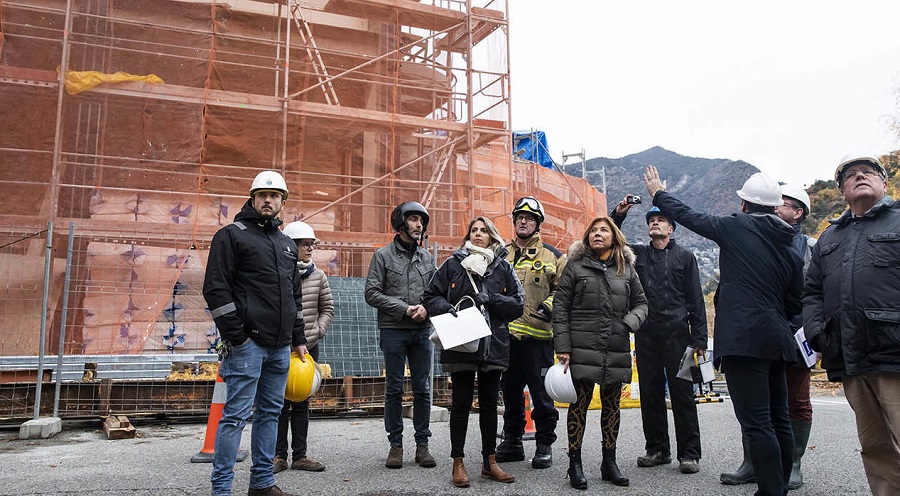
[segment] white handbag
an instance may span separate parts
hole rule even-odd
[[[430,336],[431,341],[440,348],[445,350],[472,353],[477,352],[481,338],[492,335],[491,330],[485,319],[484,310],[479,310],[473,298],[467,295],[461,298],[454,307],[457,311],[457,317],[450,313],[441,314],[430,318],[434,331]],[[459,311],[460,304],[467,299],[472,302],[472,306]],[[478,290],[471,275],[467,272],[477,295]]]

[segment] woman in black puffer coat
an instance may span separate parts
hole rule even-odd
[[[581,240],[572,245],[555,295],[552,316],[555,350],[559,361],[569,366],[577,394],[577,401],[569,407],[567,421],[570,463],[568,472],[571,486],[580,489],[588,488],[581,461],[581,449],[587,411],[591,401],[595,384],[599,384],[602,404],[601,425],[603,438],[601,476],[619,486],[626,486],[630,483],[619,470],[615,457],[620,420],[621,383],[632,381],[630,334],[638,329],[647,316],[648,304],[642,287],[633,265],[635,258],[624,236],[610,219],[604,217],[593,220]]]
[[[443,370],[450,372],[453,386],[450,420],[451,454],[453,461],[452,483],[458,487],[469,487],[469,482],[463,462],[468,420],[474,393],[476,374],[478,382],[479,418],[482,441],[482,477],[506,483],[514,482],[514,477],[500,469],[495,460],[498,400],[501,374],[508,367],[510,338],[507,323],[522,315],[524,307],[523,290],[511,266],[505,259],[507,253],[502,239],[493,223],[485,217],[477,217],[470,224],[462,247],[443,263],[435,273],[424,294],[424,306],[430,316],[456,311],[453,306],[465,296],[472,296],[479,306],[483,306],[492,335],[481,339],[477,352],[469,353],[444,350],[440,353]],[[472,285],[472,280],[478,288],[477,294]]]

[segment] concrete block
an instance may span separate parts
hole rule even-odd
[[[44,417],[30,420],[20,425],[19,439],[49,438],[61,432],[62,426],[61,419],[57,417]]]
[[[446,408],[436,406],[432,406],[430,414],[430,422],[449,422],[449,410]],[[412,405],[407,405],[403,407],[402,413],[403,417],[413,419],[413,409]]]

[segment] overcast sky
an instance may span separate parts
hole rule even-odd
[[[686,156],[744,160],[783,181],[805,184],[831,177],[840,158],[849,151],[864,150],[881,153],[900,148],[900,143],[889,128],[890,119],[898,114],[897,98],[900,85],[900,0],[761,0],[747,1],[695,0],[676,2],[669,0],[510,0],[510,59],[513,130],[544,130],[552,157],[560,163],[562,154],[585,150],[588,157],[622,157],[657,145]]]

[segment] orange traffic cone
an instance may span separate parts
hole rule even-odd
[[[211,404],[204,444],[203,448],[189,460],[193,463],[212,463],[214,456],[214,448],[217,430],[227,396],[227,386],[221,376],[217,374]],[[246,460],[249,451],[239,448],[236,461],[240,462]]]
[[[525,431],[523,436],[523,440],[534,440],[536,429],[532,417],[532,412],[533,408],[530,396],[530,390],[526,387],[524,391],[524,400],[525,418],[526,422],[525,427]]]

